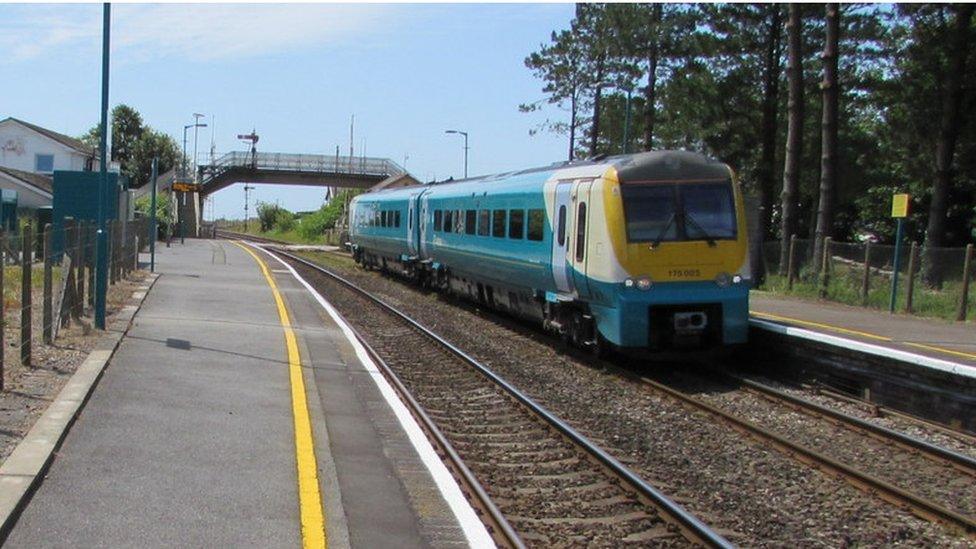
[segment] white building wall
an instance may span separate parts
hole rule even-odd
[[[85,169],[86,159],[85,155],[32,130],[12,120],[8,120],[0,124],[0,166],[30,172],[39,173],[36,169],[36,154],[49,154],[54,156],[53,169],[81,171]]]
[[[35,209],[39,207],[48,207],[52,206],[52,198],[50,194],[44,193],[31,186],[25,185],[18,180],[4,173],[0,173],[0,188],[18,192],[18,208],[22,208]]]

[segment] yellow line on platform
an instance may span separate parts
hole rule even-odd
[[[274,297],[285,336],[288,357],[294,422],[302,543],[305,549],[317,549],[327,547],[327,539],[321,495],[317,475],[317,468],[311,424],[297,341],[285,303],[265,262],[249,248],[236,241],[234,243],[243,249],[255,259],[272,291]]]
[[[750,314],[765,319],[792,323],[820,328],[832,331],[850,334],[881,341],[896,343],[923,349],[962,357],[976,360],[976,354],[957,351],[941,347],[917,343],[902,341],[897,341],[892,338],[855,330],[852,330],[827,324],[814,322],[757,311],[750,311]]]
[[[751,314],[763,318],[780,321],[787,322],[816,327],[838,332],[845,333],[882,341],[893,341],[892,338],[869,333],[860,331],[843,328],[827,324],[814,322],[757,311],[750,311]]]
[[[950,354],[959,356],[973,360],[976,360],[976,354],[952,350],[940,347],[932,346],[924,344],[908,342],[904,342],[904,344],[915,347]]]

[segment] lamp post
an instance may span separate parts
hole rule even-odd
[[[195,135],[196,133],[196,128],[203,127],[207,127],[207,124],[201,124],[198,122],[193,123],[195,124],[185,125],[183,129],[182,154],[182,167],[181,174],[184,178],[186,176],[187,162],[186,153],[187,131],[190,128],[195,128]],[[194,116],[201,116],[203,115],[198,115],[194,114]],[[195,139],[196,142],[196,136]]]
[[[198,120],[206,115],[195,113],[193,115],[195,119],[194,128],[194,151],[192,164],[194,172],[194,183],[197,179],[197,173],[196,164],[198,151],[197,147],[198,141],[198,131],[200,127],[207,127],[207,124],[200,124]]]
[[[468,153],[469,149],[468,142],[468,133],[463,131],[455,130],[446,130],[445,133],[448,134],[458,134],[464,137],[464,178],[468,178]]]
[[[629,87],[625,89],[627,93],[625,107],[625,115],[623,141],[623,154],[630,154],[630,145],[629,136],[631,120],[631,102],[633,87]]]

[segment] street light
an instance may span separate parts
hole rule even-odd
[[[197,147],[198,141],[198,129],[201,127],[207,127],[206,124],[200,124],[198,120],[206,115],[195,113],[192,115],[195,119],[194,128],[194,148],[193,161],[192,163],[194,171],[194,182],[197,178],[197,172],[196,165],[198,151]]]
[[[468,152],[469,148],[468,143],[468,133],[463,131],[455,130],[446,130],[445,133],[448,134],[458,134],[463,136],[464,140],[464,178],[468,178]]]
[[[186,145],[187,137],[186,133],[189,128],[207,127],[207,124],[201,124],[198,122],[193,123],[195,124],[185,125],[183,129],[182,156],[182,171],[181,175],[185,177],[186,173],[187,162],[186,155]],[[196,128],[195,131],[196,134]]]

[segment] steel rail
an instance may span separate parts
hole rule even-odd
[[[801,462],[830,473],[859,489],[907,510],[920,517],[947,525],[957,529],[972,538],[976,537],[976,519],[958,513],[900,488],[793,441],[747,420],[743,419],[710,404],[644,376],[639,376],[640,380],[648,386],[694,408],[719,418],[737,430],[772,446],[787,455]]]
[[[877,440],[898,445],[903,448],[920,452],[933,459],[946,463],[971,476],[976,476],[976,459],[971,457],[905,434],[826,407],[816,403],[787,393],[767,385],[732,374],[726,374],[732,379],[771,401],[784,403],[791,408],[829,419],[848,428],[868,434]]]
[[[725,548],[734,547],[731,543],[657,489],[642,479],[613,457],[570,426],[472,357],[400,311],[348,280],[308,260],[280,250],[272,250],[279,254],[327,276],[366,298],[436,343],[489,379],[528,409],[589,454],[599,463],[629,485],[631,489],[650,502],[662,512],[661,518],[677,526],[687,539],[708,547]]]
[[[936,421],[915,416],[884,405],[848,395],[826,385],[817,383],[801,385],[811,389],[819,394],[857,406],[871,411],[877,416],[892,416],[921,426],[925,428],[937,430],[945,435],[967,444],[976,444],[976,436],[970,433]]]
[[[521,549],[526,547],[523,541],[492,500],[450,442],[408,390],[390,366],[380,356],[355,327],[349,325],[356,338],[381,370],[412,414],[419,421],[429,440],[447,457],[448,465],[473,496],[469,498],[476,509],[480,509],[484,514],[482,518],[494,540],[501,546]]]

